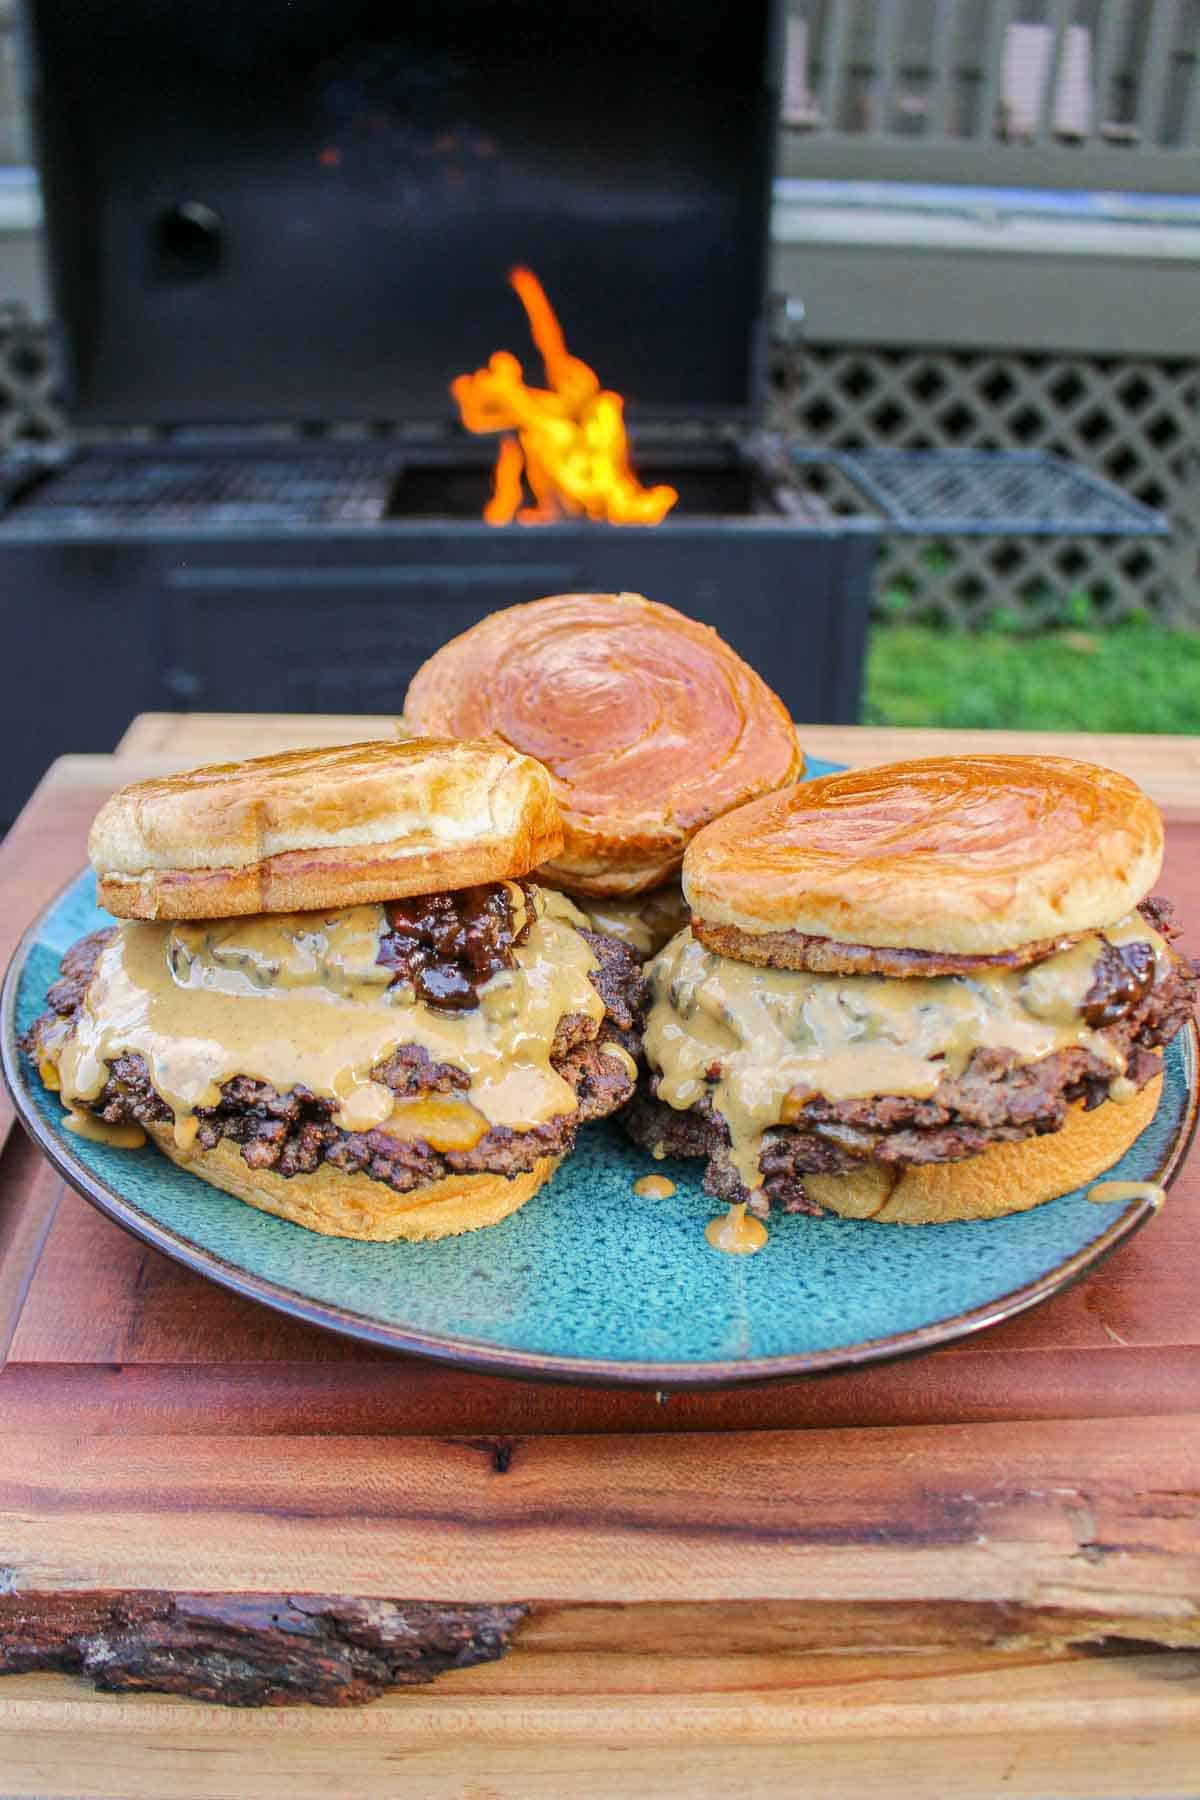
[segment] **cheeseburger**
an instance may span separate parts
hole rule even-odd
[[[559,816],[545,770],[502,744],[415,740],[290,753],[138,784],[115,795],[98,814],[88,842],[101,902],[119,921],[73,945],[24,1046],[69,1111],[69,1129],[122,1145],[151,1140],[175,1163],[254,1206],[328,1235],[378,1240],[439,1238],[498,1222],[534,1195],[572,1146],[578,1125],[620,1107],[633,1093],[641,976],[627,949],[574,926],[528,876],[562,846]]]
[[[684,858],[683,885],[692,920],[647,969],[652,994],[644,1038],[652,1097],[636,1103],[629,1129],[653,1153],[706,1157],[706,1190],[762,1219],[771,1207],[911,1224],[992,1216],[1030,1207],[1092,1179],[1124,1154],[1154,1114],[1161,1088],[1161,1051],[1193,1013],[1195,973],[1172,949],[1168,903],[1146,897],[1160,872],[1163,824],[1153,803],[1125,776],[1071,759],[985,755],[904,763],[826,778],[756,802],[701,831]]]
[[[778,695],[709,627],[637,594],[559,594],[494,613],[438,650],[418,671],[405,698],[405,721],[413,729],[464,738],[496,735],[549,769],[563,820],[564,846],[539,873],[547,883],[570,894],[594,929],[616,936],[647,958],[687,922],[678,878],[686,846],[703,826],[734,808],[801,778],[804,762],[793,725]]]

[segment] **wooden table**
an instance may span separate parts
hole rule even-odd
[[[239,1301],[142,1248],[65,1189],[4,1113],[0,1125],[0,1668],[23,1670],[0,1681],[0,1795],[416,1795],[474,1800],[561,1796],[1170,1796],[1200,1794],[1200,1161],[1193,1157],[1160,1218],[1083,1284],[1027,1317],[921,1360],[818,1380],[706,1395],[583,1390],[472,1376],[357,1348]],[[151,715],[136,720],[114,756],[67,757],[54,766],[0,853],[0,932],[9,948],[36,909],[83,863],[86,828],[101,798],[126,780],[210,758],[371,735],[369,720]],[[1077,752],[1130,771],[1160,800],[1169,822],[1167,891],[1200,935],[1200,740],[1063,738],[812,728],[803,735],[813,753],[858,764],[981,744]],[[236,1711],[214,1701],[275,1695],[310,1704]]]

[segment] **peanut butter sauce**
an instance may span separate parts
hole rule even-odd
[[[1160,1210],[1166,1199],[1166,1192],[1162,1187],[1153,1183],[1132,1181],[1112,1181],[1095,1184],[1088,1190],[1087,1199],[1092,1202],[1103,1204],[1123,1204],[1134,1201],[1148,1200],[1155,1210]]]
[[[199,1119],[193,1114],[176,1117],[173,1128],[173,1140],[176,1148],[183,1152],[191,1150],[198,1134]]]
[[[1070,1046],[1081,1046],[1111,1066],[1115,1083],[1124,1077],[1124,1060],[1108,1038],[1089,1027],[1081,1012],[1103,944],[1099,933],[1027,970],[986,970],[971,976],[908,979],[818,974],[755,967],[709,952],[685,929],[648,966],[652,1000],[644,1037],[648,1062],[660,1075],[658,1098],[679,1110],[689,1109],[706,1091],[730,1129],[732,1164],[749,1191],[762,1185],[759,1163],[765,1131],[798,1118],[807,1097],[818,1093],[833,1101],[889,1094],[930,1097],[944,1078],[961,1075],[976,1047],[1007,1048],[1026,1064]],[[1154,947],[1160,979],[1167,946],[1136,912],[1101,934],[1111,943],[1148,942]]]
[[[514,954],[514,965],[483,984],[478,1007],[453,1014],[424,1005],[375,960],[386,921],[381,905],[364,905],[330,913],[286,914],[188,924],[124,922],[102,952],[72,1033],[57,1052],[57,1071],[64,1105],[89,1102],[102,1091],[113,1059],[129,1051],[144,1057],[153,1087],[175,1114],[175,1143],[188,1149],[196,1136],[195,1109],[217,1105],[222,1086],[237,1074],[263,1080],[283,1094],[299,1086],[339,1103],[334,1122],[349,1132],[387,1126],[399,1136],[439,1136],[448,1148],[470,1147],[493,1125],[523,1130],[576,1108],[575,1092],[549,1061],[556,1025],[569,1012],[601,1020],[604,1004],[588,977],[596,959],[576,931],[558,919],[539,916]],[[451,1098],[436,1096],[416,1104],[371,1078],[371,1070],[408,1043],[469,1075],[469,1089]]]
[[[710,1246],[727,1254],[740,1255],[754,1254],[768,1242],[768,1232],[760,1220],[747,1215],[745,1202],[730,1205],[727,1214],[711,1220],[705,1229],[705,1238]]]
[[[648,1175],[635,1180],[632,1191],[640,1197],[652,1199],[664,1199],[673,1196],[676,1191],[675,1184],[664,1176]]]

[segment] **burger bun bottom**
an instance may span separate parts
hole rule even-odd
[[[1161,1097],[1162,1076],[1153,1079],[1128,1103],[1107,1102],[1088,1113],[1080,1101],[1070,1107],[1063,1127],[1057,1132],[1012,1143],[995,1144],[974,1157],[955,1162],[920,1165],[897,1170],[875,1163],[844,1175],[805,1175],[805,1191],[825,1209],[845,1217],[909,1225],[993,1218],[1028,1209],[1092,1182],[1112,1168],[1151,1122]]]
[[[224,1139],[213,1150],[179,1150],[170,1125],[148,1125],[147,1131],[157,1145],[177,1166],[252,1206],[326,1236],[377,1242],[428,1241],[470,1232],[502,1221],[532,1197],[556,1171],[560,1157],[541,1158],[530,1171],[508,1178],[487,1173],[453,1175],[404,1195],[362,1172],[348,1173],[324,1163],[313,1172],[284,1177],[270,1169],[250,1170],[236,1145]]]

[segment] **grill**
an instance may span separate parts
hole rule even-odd
[[[1123,494],[1111,484],[1063,460],[1038,452],[910,451],[866,448],[855,451],[796,451],[793,456],[798,469],[835,467],[878,507],[892,534],[966,537],[1166,537],[1171,529],[1165,516]]]
[[[761,433],[767,335],[767,247],[785,16],[774,0],[514,1],[500,13],[488,0],[354,0],[166,7],[156,0],[28,0],[40,179],[73,445],[11,457],[0,469],[0,563],[14,649],[3,697],[13,751],[0,775],[3,817],[56,750],[112,742],[132,713],[154,707],[397,712],[418,663],[490,610],[560,591],[642,591],[714,626],[771,681],[797,718],[848,722],[857,716],[870,584],[880,524],[916,516],[916,471],[845,465],[859,499],[831,505]],[[494,528],[483,522],[493,447],[460,431],[448,385],[502,348],[525,354],[525,320],[505,279],[514,263],[536,271],[560,315],[570,348],[625,398],[639,476],[678,488],[679,506],[653,528],[565,521]],[[962,469],[937,504],[951,514],[972,501]]]
[[[175,526],[371,523],[386,517],[403,464],[395,455],[310,456],[306,458],[237,460],[203,458],[180,460],[83,453],[58,473],[50,466],[33,475],[19,505],[26,518],[60,530],[88,531],[129,524]]]
[[[0,572],[18,627],[7,713],[15,754],[4,769],[3,815],[56,749],[111,742],[132,712],[158,707],[398,712],[414,668],[441,642],[493,609],[559,591],[643,591],[717,627],[808,718],[856,716],[876,524],[872,507],[846,518],[798,498],[757,435],[765,387],[767,245],[783,16],[772,0],[574,0],[570,7],[516,0],[500,14],[485,0],[386,6],[379,0],[304,0],[249,9],[236,0],[164,8],[159,0],[29,0],[36,136],[54,302],[73,440],[62,452],[35,446],[0,468]],[[484,524],[495,445],[462,432],[448,386],[503,347],[540,377],[507,275],[515,263],[535,270],[559,314],[570,348],[625,398],[638,475],[679,489],[678,507],[654,528],[570,521],[535,527]],[[50,692],[34,693],[27,670],[44,670]]]

